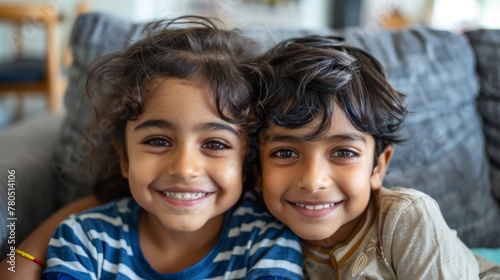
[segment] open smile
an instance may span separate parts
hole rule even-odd
[[[195,200],[203,197],[207,195],[209,193],[191,192],[174,192],[160,191],[161,194],[166,197],[177,200]]]
[[[288,203],[301,215],[310,219],[318,219],[326,217],[333,213],[343,201],[329,202],[307,202],[303,201],[299,202],[295,202],[289,201]]]
[[[304,208],[310,210],[320,210],[332,207],[339,203],[318,204],[308,204],[294,203],[296,206]]]

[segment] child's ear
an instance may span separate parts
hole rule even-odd
[[[372,172],[372,174],[370,180],[370,185],[372,190],[377,190],[381,188],[386,172],[393,154],[393,149],[392,145],[387,145],[379,156],[378,155],[377,163]]]
[[[114,138],[113,137],[112,142],[112,143],[119,157],[120,163],[120,167],[122,175],[124,178],[128,178],[128,167],[129,167],[128,163],[128,159],[125,152],[125,147],[124,147],[122,142]]]

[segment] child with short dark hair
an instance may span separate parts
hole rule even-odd
[[[253,60],[259,48],[254,42],[235,31],[227,31],[218,27],[214,21],[200,17],[182,17],[175,20],[158,22],[148,27],[149,35],[122,51],[104,58],[90,75],[87,89],[100,97],[95,99],[97,119],[94,124],[113,128],[112,137],[114,148],[110,176],[101,180],[100,193],[107,190],[105,199],[116,199],[111,202],[85,212],[73,215],[60,224],[50,241],[43,279],[302,279],[302,261],[299,241],[296,236],[261,207],[243,187],[248,134],[254,130],[255,123],[251,105],[251,84],[261,72]]]
[[[383,188],[382,183],[393,153],[393,144],[403,141],[397,133],[407,113],[403,95],[393,88],[388,82],[382,66],[375,58],[361,49],[345,45],[339,37],[307,36],[284,41],[267,52],[262,58],[269,71],[259,97],[261,126],[258,132],[261,180],[264,202],[272,214],[291,228],[302,240],[306,274],[311,279],[474,279],[487,276],[485,271],[493,266],[473,254],[447,225],[436,202],[432,198],[417,190],[402,188]]]

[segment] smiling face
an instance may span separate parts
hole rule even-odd
[[[317,121],[297,129],[287,129],[273,124],[260,137],[260,152],[262,172],[262,185],[264,200],[271,213],[288,226],[303,239],[310,241],[321,241],[321,244],[337,244],[346,240],[357,226],[370,200],[371,191],[379,189],[392,154],[392,148],[388,146],[378,158],[376,167],[374,168],[374,156],[375,142],[370,134],[358,131],[351,124],[342,110],[335,103],[333,121],[325,137],[309,141],[305,138],[315,130]]]
[[[167,230],[177,232],[194,232],[206,226],[220,226],[223,220],[223,214],[239,200],[242,190],[242,169],[246,136],[239,132],[240,127],[223,120],[217,112],[208,87],[204,84],[185,79],[166,78],[155,80],[155,87],[151,90],[143,107],[143,113],[135,120],[128,120],[125,130],[126,156],[120,146],[115,144],[121,157],[122,175],[128,179],[131,192],[136,201],[147,211],[152,220],[157,221]]]

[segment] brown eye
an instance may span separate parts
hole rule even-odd
[[[219,150],[230,149],[230,145],[226,142],[221,140],[211,140],[213,141],[209,141],[203,144],[202,147],[205,148],[213,150]]]
[[[160,137],[154,137],[146,139],[143,143],[145,144],[157,147],[170,147],[171,145],[171,144],[167,139]]]
[[[271,154],[272,157],[281,158],[297,158],[298,156],[293,150],[287,149],[281,149],[276,151]]]
[[[332,156],[336,157],[345,158],[352,158],[359,157],[359,154],[355,152],[348,149],[340,149],[342,150],[338,150],[332,153]]]

